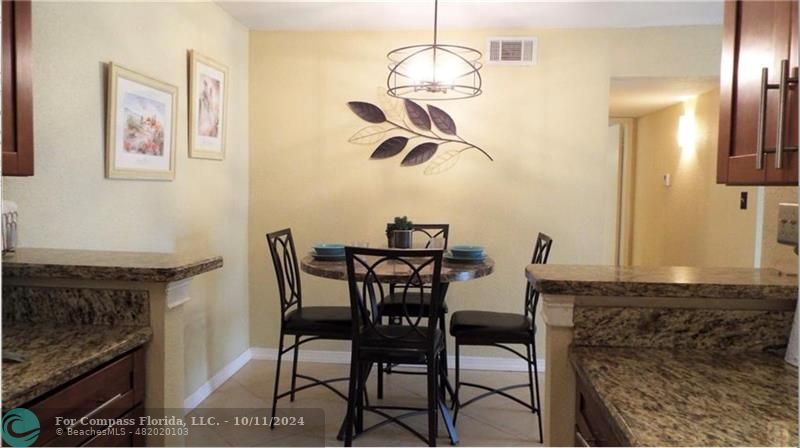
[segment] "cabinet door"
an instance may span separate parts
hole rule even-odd
[[[765,163],[766,177],[766,185],[796,185],[798,181],[798,98],[798,84],[789,84],[787,88],[788,92],[783,116],[784,124],[784,150],[781,162],[781,168],[775,168],[775,153],[768,153]],[[789,68],[788,77],[797,79],[798,75],[798,2],[792,2],[789,16],[791,20],[791,35],[789,41]]]
[[[20,176],[33,176],[33,136],[31,34],[31,3],[27,1],[2,1],[2,167],[3,175]]]
[[[776,85],[779,81],[781,61],[789,58],[789,49],[792,20],[791,13],[794,1],[740,1],[728,0],[725,5],[721,75],[721,102],[719,136],[718,173],[718,183],[749,185],[765,184],[767,180],[766,167],[769,161],[767,156],[762,157],[763,165],[761,169],[757,168],[757,141],[762,89],[762,68],[768,68],[768,83]],[[768,89],[766,95],[766,112],[764,116],[764,148],[775,151],[779,95],[776,89]]]

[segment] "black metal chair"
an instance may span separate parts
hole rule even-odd
[[[351,312],[348,306],[303,306],[300,274],[293,237],[290,228],[266,234],[267,240],[277,279],[280,301],[281,321],[279,347],[275,377],[270,428],[273,428],[277,407],[277,400],[290,395],[290,401],[294,401],[295,393],[314,386],[324,386],[346,400],[346,396],[330,385],[330,383],[349,380],[347,377],[322,380],[297,373],[299,346],[315,340],[351,340]],[[290,351],[294,351],[290,391],[278,394],[282,356]],[[294,344],[284,348],[284,336],[294,336]],[[296,387],[297,377],[311,382],[300,387]]]
[[[540,438],[542,442],[542,426],[535,339],[535,318],[539,297],[538,291],[528,282],[526,287],[524,313],[520,314],[483,311],[458,311],[453,313],[450,324],[450,333],[455,339],[455,398],[453,419],[456,420],[460,408],[491,395],[498,394],[522,405],[537,414]],[[526,361],[528,368],[528,383],[506,386],[494,389],[483,385],[460,381],[460,346],[495,346],[511,352]],[[552,245],[552,238],[539,232],[536,242],[531,263],[546,265]],[[461,404],[459,396],[462,385],[487,391]],[[530,405],[506,392],[507,391],[528,386],[530,393]],[[526,345],[527,357],[512,348],[507,344]]]
[[[403,250],[345,247],[352,317],[352,349],[348,409],[345,422],[345,447],[352,444],[354,428],[357,435],[390,423],[398,424],[431,446],[435,446],[438,429],[438,417],[441,412],[453,444],[457,441],[442,389],[442,359],[445,343],[445,336],[438,324],[443,295],[441,278],[442,250]],[[426,366],[427,386],[427,408],[417,408],[404,406],[372,405],[365,399],[366,381],[373,365],[380,363],[400,363]],[[387,325],[382,321],[379,306],[389,293],[390,286],[384,283],[391,283],[400,296],[403,312],[401,325]],[[402,421],[403,418],[422,413],[428,414],[428,433],[426,437]],[[422,294],[424,289],[429,289],[431,300],[427,308],[416,306],[408,300],[414,294]],[[386,419],[365,429],[363,421],[364,410],[374,413]],[[391,282],[382,282],[381,272],[392,272]],[[399,410],[400,415],[389,415]]]
[[[428,311],[431,301],[430,288],[426,287],[418,294],[410,293],[403,299],[402,294],[397,293],[394,285],[390,285],[390,290],[388,295],[380,304],[381,315],[387,317],[390,325],[396,324],[401,321],[406,307],[413,315],[428,315]],[[426,238],[424,247],[428,250],[435,238],[441,238],[443,243],[443,250],[447,249],[449,234],[449,224],[414,224],[412,232]],[[379,399],[383,397],[383,374],[424,374],[423,372],[395,370],[392,363],[386,366],[378,364],[378,379],[377,394]],[[448,310],[445,300],[440,309],[439,323],[442,333],[446,334],[445,322]],[[393,240],[392,236],[393,224],[387,222],[386,231],[388,247],[393,248]],[[445,346],[445,360],[447,355]]]

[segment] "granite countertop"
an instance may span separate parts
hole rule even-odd
[[[25,359],[22,363],[2,362],[2,407],[8,409],[21,405],[92,370],[96,367],[149,341],[153,332],[148,326],[90,326],[55,324],[3,323],[2,334],[2,349],[20,355]]]
[[[592,387],[623,438],[621,442],[633,446],[798,446],[798,370],[783,361],[782,357],[765,353],[719,354],[702,351],[673,351],[669,350],[587,347],[572,347],[570,356],[578,376]]]
[[[172,282],[201,274],[222,267],[223,263],[222,257],[184,253],[125,252],[115,251],[97,251],[27,248],[18,248],[15,253],[2,257],[2,277],[7,278],[46,278],[133,281]]]
[[[551,294],[585,296],[636,296],[690,298],[694,297],[707,298],[783,299],[795,301],[798,295],[798,277],[785,275],[774,269],[674,267],[630,267],[575,265],[551,265],[531,264],[526,269],[526,276],[540,293]]]

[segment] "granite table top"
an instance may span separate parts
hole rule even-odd
[[[2,330],[2,349],[22,356],[24,361],[20,363],[2,362],[2,405],[4,409],[9,409],[26,403],[44,394],[149,341],[153,332],[148,326],[106,326],[50,324],[36,324],[4,323]]]
[[[446,260],[442,262],[441,281],[448,282],[467,281],[487,276],[493,273],[495,264],[493,258],[487,257],[480,262],[468,263],[450,262]],[[316,259],[311,255],[307,255],[301,261],[301,269],[308,274],[320,277],[338,280],[347,280],[347,269],[345,261],[321,261]],[[412,270],[408,266],[398,262],[380,264],[376,269],[376,275],[381,282],[403,282],[407,280]],[[429,284],[432,271],[432,266],[421,269],[420,276],[421,281]],[[356,275],[362,277],[366,271],[363,267],[356,265]]]
[[[623,438],[622,443],[637,446],[798,446],[798,369],[785,363],[782,357],[766,353],[721,354],[704,351],[678,351],[654,349],[587,347],[572,347],[570,357],[578,376],[591,386]]]
[[[44,278],[129,281],[170,282],[194,276],[223,267],[223,257],[202,254],[104,251],[70,250],[34,248],[18,248],[15,253],[2,256],[2,277],[7,278]]]
[[[786,275],[775,269],[680,267],[676,266],[652,267],[630,267],[575,265],[539,265],[531,264],[526,269],[526,275],[536,289],[545,294],[573,295],[578,296],[606,296],[700,298],[784,299],[795,301],[798,295],[798,277]]]

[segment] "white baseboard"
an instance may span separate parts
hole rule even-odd
[[[219,371],[210,379],[191,394],[184,400],[184,412],[187,413],[196,407],[244,366],[249,362],[252,357],[252,349],[247,349],[234,360]]]
[[[196,407],[212,393],[244,366],[249,360],[277,360],[277,349],[272,348],[252,347],[244,352],[233,361],[224,367],[205,383],[184,400],[184,412],[187,413]],[[462,356],[460,360],[462,369],[469,370],[527,372],[527,366],[523,359],[516,358],[500,357]],[[350,352],[344,351],[310,350],[300,349],[300,361],[333,364],[348,364],[350,360]],[[537,359],[539,373],[544,372],[545,366],[544,359]],[[455,366],[455,357],[451,354],[448,358],[448,366]],[[292,352],[284,356],[284,361],[290,361],[294,358]]]

